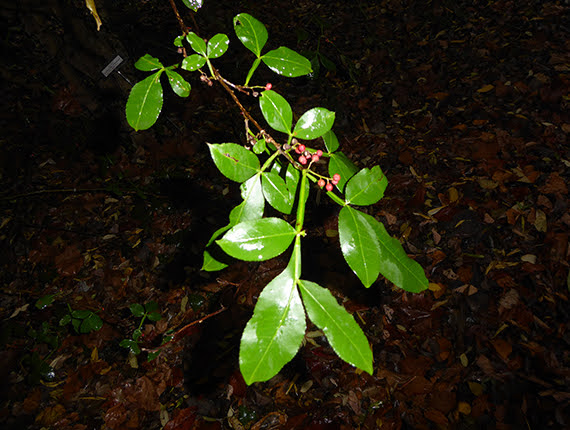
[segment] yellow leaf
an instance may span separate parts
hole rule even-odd
[[[488,85],[485,85],[479,89],[476,91],[480,93],[485,93],[491,91],[494,87],[494,85],[490,84],[486,84]]]
[[[483,394],[484,389],[482,385],[476,382],[470,381],[469,380],[468,385],[471,391],[475,396],[479,396]]]
[[[85,0],[85,4],[87,8],[88,8],[95,20],[97,25],[97,30],[99,31],[102,24],[102,22],[98,14],[96,7],[95,0]]]
[[[463,414],[465,415],[469,415],[471,412],[471,407],[468,403],[464,402],[459,402],[458,407],[458,411]]]

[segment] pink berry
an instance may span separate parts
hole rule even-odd
[[[299,162],[303,165],[307,164],[307,159],[304,155],[300,155],[298,161],[299,159]]]
[[[325,189],[329,192],[333,190],[333,184],[329,183],[327,183],[325,188],[327,188]]]
[[[298,145],[298,148],[300,152],[304,152],[306,148],[306,146],[302,144]]]
[[[323,155],[323,151],[319,149],[319,150],[316,151],[316,155],[319,157],[321,157]]]
[[[317,154],[313,154],[312,157],[312,162],[318,162],[320,158]]]
[[[333,180],[337,182],[337,183],[339,182],[341,178],[340,174],[337,173],[333,175]]]
[[[317,185],[318,183],[318,186],[322,188],[323,187],[324,187],[326,183],[324,179],[319,179]]]
[[[270,90],[272,89],[272,85],[271,83],[267,83],[265,87],[265,90]]]

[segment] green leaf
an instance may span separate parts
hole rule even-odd
[[[184,36],[182,35],[178,36],[177,36],[173,42],[174,46],[179,47],[183,47],[183,44]]]
[[[287,134],[291,134],[292,120],[292,109],[288,102],[280,95],[274,91],[270,90],[262,91],[259,101],[261,110],[264,117],[267,122],[273,129]]]
[[[335,134],[332,130],[327,131],[322,137],[328,153],[332,153],[336,151],[339,147],[339,143],[338,139]]]
[[[203,0],[182,0],[185,6],[195,12],[197,12],[199,8],[201,8],[203,4]]]
[[[94,313],[92,311],[89,316],[84,319],[80,326],[80,333],[89,333],[101,329],[103,323],[100,317]]]
[[[91,311],[87,310],[75,310],[71,312],[72,319],[73,318],[80,319],[84,319],[91,315],[92,313]]]
[[[144,307],[145,308],[145,312],[149,313],[150,312],[156,311],[158,308],[158,303],[155,301],[149,301],[151,302],[146,303]]]
[[[84,321],[81,319],[72,319],[71,322],[72,326],[77,333],[80,333],[80,329],[81,323]]]
[[[299,170],[294,167],[293,164],[288,163],[286,174],[286,184],[289,190],[290,194],[290,198],[293,203],[300,178],[300,174]]]
[[[373,370],[373,354],[367,339],[359,325],[355,321],[352,315],[347,312],[345,308],[339,305],[328,289],[324,288],[313,282],[300,280],[299,284],[305,308],[309,317],[314,324],[324,332],[331,346],[340,358],[352,365],[371,374]]]
[[[59,324],[61,326],[65,325],[71,322],[72,318],[70,314],[66,314],[60,319]]]
[[[145,312],[144,308],[141,304],[135,303],[137,304],[131,304],[129,307],[130,310],[134,317],[141,317],[143,316]]]
[[[207,47],[207,57],[211,59],[220,57],[227,51],[229,43],[229,38],[224,34],[217,34],[211,38],[208,42]]]
[[[154,322],[161,320],[162,318],[161,314],[158,312],[152,312],[147,315],[148,319],[149,319]]]
[[[188,97],[191,89],[190,85],[187,81],[183,79],[181,75],[176,72],[172,71],[173,70],[166,69],[166,73],[170,84],[173,91],[180,97]]]
[[[305,112],[297,122],[294,129],[293,134],[300,139],[311,140],[320,137],[331,129],[335,119],[335,113],[324,108],[317,107]]]
[[[209,272],[218,271],[228,267],[228,264],[221,262],[217,260],[212,256],[208,250],[203,251],[203,262],[201,270]]]
[[[193,32],[190,32],[186,37],[187,40],[193,50],[199,54],[200,54],[205,57],[207,56],[207,49],[206,44],[203,39]]]
[[[341,175],[341,179],[337,185],[337,188],[343,192],[344,186],[347,182],[358,170],[358,169],[351,160],[347,158],[345,154],[339,151],[332,154],[330,154],[329,167],[329,173],[330,177],[337,173]]]
[[[241,13],[234,17],[233,24],[234,22],[234,28],[236,35],[243,45],[258,57],[260,57],[263,48],[268,38],[267,28],[259,21],[250,15],[245,13]]]
[[[252,317],[247,324],[242,335],[239,355],[240,369],[245,381],[248,385],[257,382],[265,381],[276,375],[286,363],[294,357],[300,347],[306,328],[306,319],[300,296],[295,284],[293,273],[293,265],[291,262],[286,270],[271,281],[260,294]]]
[[[160,82],[160,76],[163,70],[162,69],[134,85],[131,90],[126,106],[126,115],[129,125],[138,131],[147,129],[155,123],[161,111],[163,102],[163,91]]]
[[[138,70],[145,71],[152,71],[160,69],[164,67],[160,61],[156,58],[148,54],[146,54],[138,60],[134,65]]]
[[[124,339],[119,344],[121,347],[129,349],[132,353],[136,355],[140,354],[141,351],[139,346],[137,342],[131,339]]]
[[[245,200],[232,210],[229,217],[229,224],[217,230],[212,236],[207,244],[209,246],[222,234],[238,223],[249,220],[259,219],[263,216],[265,201],[262,190],[260,175],[255,175],[240,185],[242,198]],[[219,261],[206,250],[204,253],[204,262],[201,270],[210,271],[216,271],[227,267],[227,264]]]
[[[257,140],[257,141],[253,147],[252,146],[252,151],[256,154],[258,155],[263,153],[266,149],[267,146],[264,138],[261,139]]]
[[[281,212],[290,215],[293,204],[293,200],[291,198],[290,192],[284,180],[275,172],[264,172],[262,175],[262,187],[265,198],[272,207]]]
[[[422,268],[417,262],[408,257],[399,241],[391,237],[386,231],[384,225],[371,216],[345,205],[341,210],[339,216],[339,238],[342,252],[347,263],[359,278],[365,287],[369,287],[376,279],[380,273],[400,288],[410,292],[420,292],[428,288],[428,281]]]
[[[294,51],[286,47],[280,47],[263,55],[262,60],[274,73],[288,77],[297,77],[309,74],[312,70],[310,61],[306,58]]]
[[[42,297],[36,301],[35,306],[38,309],[45,309],[45,308],[53,303],[55,298],[55,294],[51,294]]]
[[[230,229],[221,239],[216,242],[227,254],[235,258],[247,261],[262,261],[270,259],[282,253],[288,248],[296,234],[295,229],[285,221],[279,218],[264,218],[256,220],[241,222]]]
[[[194,71],[199,69],[206,64],[206,58],[199,54],[193,54],[183,59],[182,63],[181,68],[188,71]]]
[[[214,162],[222,174],[231,180],[238,182],[243,182],[251,177],[258,172],[260,167],[259,160],[256,155],[239,145],[232,143],[224,143],[222,144],[208,144],[212,158]]]
[[[133,340],[138,342],[138,341],[141,337],[142,336],[142,332],[141,328],[136,328],[133,332],[132,338]]]
[[[361,205],[362,206],[374,204],[381,199],[388,184],[387,178],[383,173],[379,166],[375,166],[371,169],[365,168],[360,171],[349,180],[346,186],[345,195],[347,200],[347,204]]]
[[[232,210],[229,217],[230,221],[230,228],[241,222],[246,221],[259,219],[263,216],[265,201],[262,190],[260,175],[255,175],[240,186],[243,202]]]

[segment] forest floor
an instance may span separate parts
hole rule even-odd
[[[253,58],[239,47],[230,23],[236,12],[248,12],[266,24],[272,49],[282,44],[318,60],[313,77],[288,80],[259,69],[258,84],[271,80],[275,90],[286,96],[297,114],[317,105],[336,111],[335,130],[344,153],[359,167],[380,165],[390,182],[385,197],[370,211],[425,269],[430,289],[420,294],[405,293],[381,278],[366,290],[343,261],[333,230],[339,206],[311,197],[307,219],[310,277],[328,288],[359,322],[374,349],[374,375],[363,374],[340,360],[312,325],[296,358],[270,381],[246,386],[238,367],[239,339],[260,291],[283,268],[284,257],[260,264],[237,262],[219,273],[202,273],[202,251],[212,232],[226,224],[230,209],[239,202],[239,187],[218,174],[204,142],[243,142],[243,122],[224,92],[194,80],[188,100],[167,96],[162,114],[154,128],[138,133],[128,129],[123,114],[129,87],[116,73],[104,80],[99,74],[105,63],[82,70],[97,55],[113,58],[112,46],[102,54],[88,41],[102,37],[122,43],[130,57],[120,70],[134,82],[144,76],[131,65],[144,52],[180,61],[170,42],[180,31],[167,2],[124,2],[118,12],[100,7],[103,25],[99,34],[83,2],[67,3],[65,14],[55,7],[67,1],[49,0],[46,7],[3,6],[3,47],[0,176],[0,335],[1,428],[114,429],[561,429],[570,427],[570,286],[568,237],[570,229],[570,8],[565,1],[391,1],[321,2],[315,1],[209,2],[195,15],[202,34],[228,33],[240,59],[226,54],[218,65],[231,81],[242,82]],[[121,346],[140,327],[140,355]],[[142,321],[137,304],[158,315]]]

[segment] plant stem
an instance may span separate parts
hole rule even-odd
[[[296,224],[296,229],[298,237],[302,232],[303,225],[304,221],[305,210],[305,206],[307,198],[307,192],[306,188],[307,184],[307,175],[308,171],[304,168],[301,172],[301,179],[299,195],[297,211]]]

